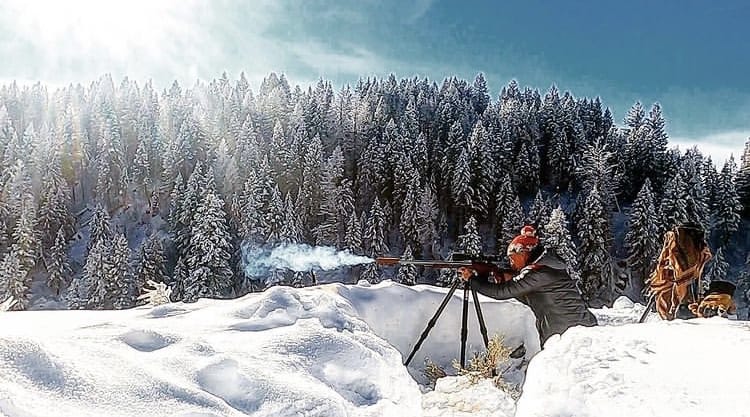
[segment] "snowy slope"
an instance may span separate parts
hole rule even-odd
[[[279,287],[235,300],[217,301],[211,300],[121,311],[41,311],[0,313],[0,415],[13,417],[82,416],[457,416],[734,416],[748,415],[739,401],[749,389],[743,378],[750,370],[744,359],[750,336],[748,324],[718,318],[664,323],[652,317],[647,324],[632,324],[643,307],[622,300],[614,308],[595,311],[603,327],[571,329],[560,337],[553,337],[540,353],[530,310],[518,303],[481,299],[490,333],[504,333],[511,346],[522,341],[532,358],[519,403],[487,381],[471,386],[464,377],[443,377],[432,392],[417,384],[425,354],[445,367],[458,355],[461,294],[454,296],[407,372],[401,364],[446,293],[446,289],[426,286],[406,287],[386,281],[376,286],[332,284],[302,289]],[[470,317],[470,351],[482,346],[474,317]]]
[[[673,416],[677,417],[734,416],[750,416],[750,410],[742,403],[750,387],[746,377],[750,374],[750,364],[746,359],[750,338],[750,323],[745,321],[733,321],[722,318],[664,321],[652,317],[644,324],[633,324],[638,314],[632,314],[631,325],[619,320],[628,314],[622,310],[599,310],[597,315],[606,323],[622,325],[601,326],[594,328],[572,328],[561,337],[555,336],[545,344],[545,349],[536,356],[529,365],[524,392],[517,406],[517,417],[566,416],[629,416]]]

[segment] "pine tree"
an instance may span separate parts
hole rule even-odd
[[[106,260],[109,256],[111,251],[110,245],[110,241],[102,240],[98,240],[90,250],[89,250],[83,272],[84,283],[81,287],[86,289],[87,293],[85,297],[87,302],[86,307],[93,309],[105,309],[108,301],[111,293],[110,284],[105,273],[106,266]]]
[[[455,205],[466,210],[470,210],[474,208],[474,199],[475,195],[472,186],[473,180],[471,166],[471,155],[469,149],[464,149],[460,154],[458,159],[455,165],[455,169],[453,173],[451,185],[451,194]]]
[[[625,243],[628,253],[628,262],[631,272],[633,288],[636,294],[640,294],[659,254],[660,247],[659,237],[661,236],[659,228],[658,214],[656,209],[654,196],[649,179],[646,179],[641,189],[631,207],[628,218],[629,227],[625,237]]]
[[[32,194],[27,194],[22,197],[20,216],[13,232],[14,246],[18,257],[22,267],[26,272],[31,272],[35,265],[39,252],[39,242],[34,229],[34,225],[36,220],[36,212]]]
[[[546,249],[553,252],[563,260],[567,266],[567,270],[572,279],[578,282],[580,279],[580,274],[578,266],[578,256],[575,244],[568,229],[567,220],[564,211],[559,206],[551,212],[548,222],[543,227],[545,232],[542,238],[542,243]]]
[[[715,281],[726,281],[729,268],[729,265],[725,258],[723,247],[719,247],[709,263],[707,270],[702,283],[704,290],[708,290],[708,283]]]
[[[386,216],[380,205],[379,199],[375,198],[367,220],[363,237],[368,252],[372,257],[379,256],[388,252],[388,246],[386,242]]]
[[[724,165],[717,184],[716,189],[715,198],[713,199],[715,216],[714,221],[714,228],[718,240],[718,244],[723,246],[728,244],[732,236],[740,228],[742,207],[740,200],[735,187],[734,176],[735,165],[734,160],[730,158]]]
[[[340,226],[344,224],[345,215],[349,209],[353,208],[353,201],[350,200],[343,203],[352,204],[352,207],[342,208],[342,198],[344,193],[342,186],[342,182],[344,174],[344,165],[343,154],[340,147],[336,147],[324,166],[320,186],[320,191],[322,199],[317,215],[320,220],[320,222],[314,231],[317,245],[332,246],[340,246]]]
[[[738,196],[743,207],[743,214],[746,216],[750,216],[750,138],[748,138],[745,145],[739,170],[736,176],[736,188]]]
[[[404,240],[409,245],[417,245],[420,241],[420,230],[423,229],[420,221],[424,220],[419,217],[420,199],[422,192],[420,185],[420,180],[417,171],[412,168],[411,176],[407,188],[405,198],[402,204],[403,210],[400,217],[399,229]]]
[[[183,301],[188,302],[196,301],[200,297],[218,298],[226,295],[231,286],[231,281],[233,273],[229,265],[229,261],[231,257],[231,241],[228,231],[223,201],[212,192],[209,192],[197,208],[196,215],[197,221],[191,233],[190,250],[185,264],[190,272],[184,287]]]
[[[27,272],[23,267],[20,259],[15,250],[11,250],[4,257],[0,265],[0,282],[5,288],[0,288],[3,299],[13,298],[17,302],[12,309],[21,310],[26,309],[29,303],[29,292],[30,280]]]
[[[360,277],[361,280],[364,280],[372,284],[376,284],[382,281],[382,277],[380,267],[375,263],[371,263],[366,265]]]
[[[424,187],[420,195],[417,207],[417,219],[419,242],[423,245],[427,245],[431,246],[437,243],[440,237],[436,227],[436,223],[439,216],[439,209],[436,194],[431,184],[427,183]]]
[[[482,252],[482,245],[481,238],[479,235],[475,218],[472,215],[464,226],[465,234],[458,236],[457,246],[461,252],[473,257],[479,256]]]
[[[72,273],[68,259],[67,246],[67,241],[62,226],[58,230],[56,238],[47,258],[46,269],[48,274],[47,283],[48,287],[54,291],[56,295],[59,295],[61,290],[66,284]]]
[[[94,210],[93,214],[89,223],[90,236],[87,248],[90,252],[96,244],[103,241],[108,242],[112,239],[113,233],[110,224],[110,216],[102,205],[97,205]]]
[[[503,221],[500,241],[498,243],[498,247],[506,247],[515,236],[517,236],[524,224],[524,213],[517,195],[513,195],[510,200],[510,204],[503,218]]]
[[[397,282],[406,285],[415,285],[417,280],[418,275],[416,266],[408,264],[399,266],[397,278]],[[411,248],[411,246],[407,245],[401,258],[401,259],[410,260],[414,259]]]
[[[41,198],[39,203],[38,216],[36,223],[36,228],[41,239],[41,244],[44,250],[48,249],[54,244],[56,237],[56,233],[61,227],[66,236],[70,236],[72,233],[74,221],[69,207],[70,203],[70,191],[63,179],[56,174],[53,174],[48,177],[43,177],[43,189]]]
[[[536,195],[530,208],[526,221],[529,224],[535,225],[537,227],[537,231],[540,235],[544,234],[544,228],[550,217],[552,210],[547,201],[543,197],[541,190],[539,190]]]
[[[589,304],[593,303],[597,304],[608,299],[613,291],[613,281],[614,277],[611,258],[609,252],[612,239],[609,222],[610,218],[609,213],[598,189],[594,187],[588,194],[584,201],[582,218],[578,225],[578,235],[580,243],[581,275],[581,291],[585,301]]]
[[[531,194],[535,193],[538,189],[539,185],[539,175],[540,171],[539,153],[535,143],[524,141],[516,159],[517,163],[514,167],[514,180],[516,187],[519,191]]]
[[[689,222],[689,216],[687,210],[687,203],[688,197],[686,187],[681,175],[678,173],[667,183],[665,191],[661,199],[661,204],[660,211],[662,216],[661,229],[659,235],[663,235],[664,231],[671,230],[674,226]]]
[[[126,238],[121,234],[117,234],[114,239],[109,257],[105,261],[104,274],[108,289],[108,298],[107,307],[111,301],[112,308],[121,309],[132,307],[137,296],[137,291],[134,277],[130,270],[129,260],[130,256],[130,252]]]
[[[349,214],[344,241],[344,249],[348,250],[352,253],[359,254],[363,252],[362,239],[362,225],[355,211]]]
[[[162,242],[158,235],[153,234],[144,242],[141,248],[139,268],[136,275],[136,290],[141,291],[144,287],[144,285],[150,281],[157,283],[166,283],[169,281],[166,272],[166,260]]]
[[[284,222],[281,231],[281,242],[286,243],[301,243],[304,234],[302,220],[300,217],[300,210],[292,199],[291,195],[287,195],[284,204]]]

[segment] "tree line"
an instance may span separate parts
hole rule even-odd
[[[706,279],[731,279],[747,291],[747,218],[750,214],[750,141],[746,146],[739,166],[732,157],[719,168],[697,149],[670,149],[661,106],[635,103],[619,125],[599,98],[576,97],[553,86],[545,93],[510,81],[493,100],[482,73],[471,82],[450,76],[439,83],[422,78],[364,78],[336,90],[326,79],[308,87],[292,86],[284,76],[271,73],[254,92],[243,74],[235,81],[226,76],[186,88],[176,83],[163,90],[125,78],[118,85],[107,75],[87,86],[73,85],[51,91],[41,84],[20,87],[14,83],[0,87],[0,298],[15,297],[19,309],[27,308],[35,292],[48,292],[71,308],[130,308],[148,280],[170,284],[173,300],[191,302],[200,297],[235,297],[276,284],[304,285],[305,274],[277,271],[253,276],[244,267],[242,247],[297,243],[331,246],[370,256],[387,254],[408,257],[444,258],[456,249],[472,253],[502,251],[524,223],[535,224],[545,244],[566,260],[587,301],[595,307],[610,302],[621,293],[637,297],[660,249],[662,234],[676,224],[692,221],[706,228],[714,255]],[[428,276],[410,266],[389,277],[409,284],[422,280],[445,282],[447,276]],[[382,279],[384,272],[374,263],[355,273],[373,283]]]

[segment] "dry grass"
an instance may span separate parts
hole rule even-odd
[[[427,357],[425,360],[425,368],[423,374],[428,380],[433,388],[437,380],[443,377],[447,376],[446,371]]]
[[[495,386],[517,399],[520,394],[518,388],[510,385],[505,382],[500,375],[496,375],[498,366],[509,360],[511,350],[503,344],[503,337],[495,334],[489,341],[489,345],[487,351],[476,353],[469,361],[468,367],[464,368],[459,364],[457,359],[453,361],[453,366],[459,375],[466,376],[471,384],[476,384],[482,379],[493,379]],[[433,387],[438,379],[447,376],[447,372],[428,358],[425,361],[425,368],[423,372]]]

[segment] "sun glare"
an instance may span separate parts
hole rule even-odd
[[[66,47],[80,48],[84,51],[107,51],[113,55],[121,55],[140,47],[149,47],[149,43],[159,39],[168,26],[170,13],[180,4],[173,1],[139,0],[119,1],[87,0],[51,1],[13,1],[17,27],[28,35],[32,35],[40,42],[51,44],[62,44]]]

